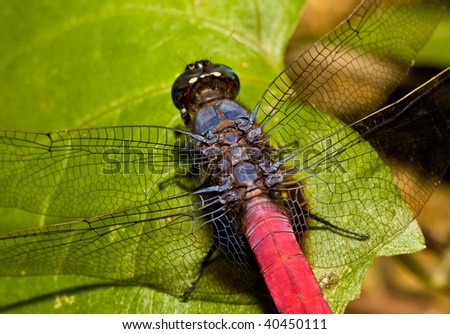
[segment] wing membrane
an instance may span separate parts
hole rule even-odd
[[[306,241],[305,249],[312,264],[324,267],[331,267],[352,262],[371,253],[400,233],[420,211],[450,164],[450,70],[449,68],[396,103],[380,110],[350,126],[346,126],[326,114],[319,115],[324,121],[315,125],[314,131],[306,131],[302,141],[311,142],[292,155],[285,165],[285,181],[280,190],[285,191],[301,191],[302,195],[291,199],[299,207],[306,197],[310,212],[337,227],[353,233],[368,235],[369,239],[363,240],[348,233],[329,233],[332,229],[313,219],[311,228],[315,230]]]
[[[424,1],[403,0],[399,1],[379,0],[367,0],[362,2],[349,18],[303,53],[276,78],[268,88],[255,109],[267,135],[275,135],[281,127],[276,125],[280,122],[301,132],[301,116],[312,107],[334,114],[347,123],[351,123],[376,110],[388,95],[399,83],[413,63],[417,53],[428,39],[444,10],[446,2],[442,0]],[[285,140],[290,140],[281,133],[278,134]]]
[[[125,126],[119,127],[98,128],[42,133],[0,130],[0,186],[3,194],[0,200],[2,206],[17,207],[49,216],[68,217],[85,217],[118,210],[137,205],[141,205],[161,195],[170,197],[180,190],[173,186],[158,188],[159,183],[182,173],[185,167],[180,159],[181,151],[186,157],[196,152],[190,148],[193,139],[183,132],[168,128],[151,126]]]
[[[212,245],[210,226],[203,224],[202,215],[196,207],[199,203],[191,203],[191,195],[181,195],[126,210],[73,222],[29,229],[22,231],[0,234],[0,275],[14,276],[30,275],[78,274],[116,280],[123,282],[145,283],[163,290],[180,295],[187,289],[194,279],[206,254]]]

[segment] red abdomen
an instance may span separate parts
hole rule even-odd
[[[256,259],[267,286],[276,306],[280,313],[307,313],[311,314],[318,313],[332,313],[324,297],[313,273],[302,252],[297,241],[291,224],[285,214],[267,196],[260,196],[247,201],[244,212],[244,232],[251,249]]]

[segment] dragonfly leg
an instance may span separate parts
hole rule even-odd
[[[218,247],[215,242],[213,244],[204,258],[201,264],[200,270],[199,271],[197,275],[191,283],[189,287],[185,290],[181,298],[182,302],[186,302],[189,297],[189,296],[195,288],[196,284],[201,277],[203,273],[211,258],[218,248]]]
[[[345,229],[331,223],[325,219],[318,216],[310,212],[309,213],[309,217],[314,220],[323,224],[337,231],[348,235],[351,237],[361,240],[366,240],[370,238],[370,235],[366,234],[358,233]]]

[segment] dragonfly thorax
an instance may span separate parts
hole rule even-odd
[[[204,136],[211,142],[215,141],[220,128],[223,143],[231,145],[239,139],[236,138],[237,132],[246,127],[250,121],[250,116],[245,108],[233,101],[229,100],[220,100],[214,103],[204,106],[197,112],[193,128],[194,133]],[[237,129],[233,130],[235,125],[237,125]]]
[[[215,185],[214,190],[221,192],[219,196],[223,204],[232,203],[241,200],[246,200],[267,193],[270,187],[276,186],[272,180],[283,180],[279,177],[273,177],[278,172],[274,170],[268,171],[267,166],[272,165],[270,146],[262,139],[260,128],[256,125],[249,126],[250,116],[246,109],[234,101],[226,100],[220,100],[202,108],[198,111],[194,126],[194,133],[204,136],[205,142],[200,144],[202,148],[202,153],[206,161],[203,165],[203,177],[207,184]]]

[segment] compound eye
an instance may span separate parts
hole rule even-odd
[[[193,84],[199,80],[202,70],[194,68],[186,71],[179,76],[175,81],[172,87],[172,100],[175,106],[180,110],[184,108],[181,101],[184,95],[189,94]]]
[[[225,83],[226,82],[229,93],[227,93],[227,98],[232,100],[238,95],[240,88],[240,82],[238,77],[236,73],[229,67],[225,65],[221,64],[211,64],[208,70],[210,74],[222,79]]]

